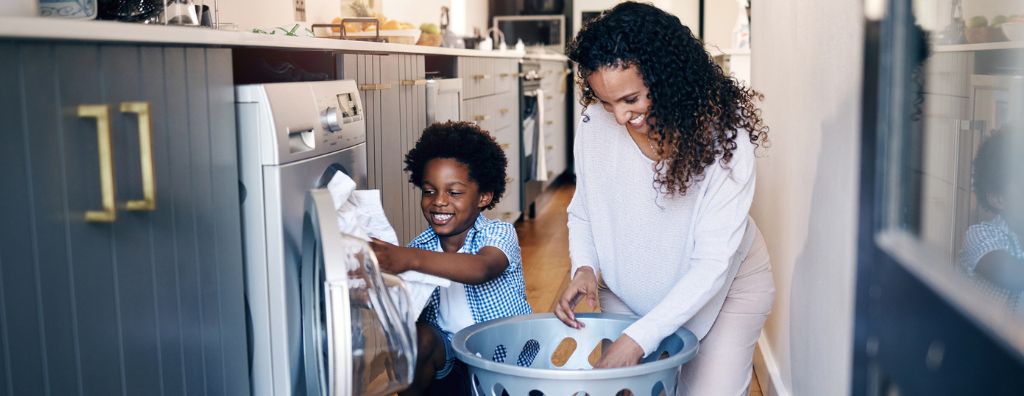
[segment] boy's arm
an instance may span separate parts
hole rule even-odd
[[[415,248],[397,246],[373,238],[371,245],[382,269],[386,272],[396,274],[411,270],[442,277],[459,283],[475,285],[484,283],[501,275],[509,265],[508,258],[501,250],[493,246],[485,246],[476,254],[449,253],[429,251]]]

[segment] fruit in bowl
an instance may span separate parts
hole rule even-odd
[[[442,37],[440,34],[440,30],[436,24],[430,23],[425,23],[420,26],[421,34],[416,44],[424,46],[432,46],[436,47],[441,45],[442,41]]]
[[[975,16],[968,21],[965,35],[968,43],[972,44],[1007,41],[1007,38],[1000,27],[996,26],[990,26],[987,18],[983,16]],[[1006,17],[1001,18],[997,17],[992,21],[1001,20]]]

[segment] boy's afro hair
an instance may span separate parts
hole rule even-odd
[[[1024,146],[1024,136],[1021,136],[1022,131],[1012,124],[1008,124],[1002,128],[997,130],[981,144],[975,157],[972,171],[973,186],[979,205],[990,211],[999,212],[989,200],[989,193],[1000,194],[1005,192],[1006,186],[1015,176],[1024,162],[1020,156],[1014,154]]]
[[[467,122],[448,121],[444,123],[435,123],[427,127],[414,147],[405,155],[405,171],[410,173],[409,181],[416,186],[422,188],[425,168],[429,161],[438,158],[448,158],[453,159],[467,166],[470,178],[478,184],[480,193],[493,192],[491,203],[483,209],[491,209],[499,202],[506,188],[506,169],[508,162],[506,155],[499,145],[491,135],[474,124]]]

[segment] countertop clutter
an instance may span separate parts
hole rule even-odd
[[[27,39],[138,43],[181,45],[204,45],[209,46],[339,50],[348,51],[387,53],[424,54],[503,58],[520,58],[527,56],[525,52],[511,50],[501,51],[487,51],[372,42],[363,41],[262,34],[238,31],[226,31],[193,27],[136,24],[106,21],[27,17],[0,17],[0,37]],[[540,55],[565,60],[564,55]]]

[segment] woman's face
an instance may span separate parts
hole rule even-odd
[[[631,132],[646,134],[650,128],[647,119],[652,103],[648,96],[649,91],[643,80],[642,76],[638,67],[633,65],[624,68],[615,66],[602,67],[590,74],[587,79],[589,85],[598,100],[605,110],[613,114],[618,124],[623,125]]]

